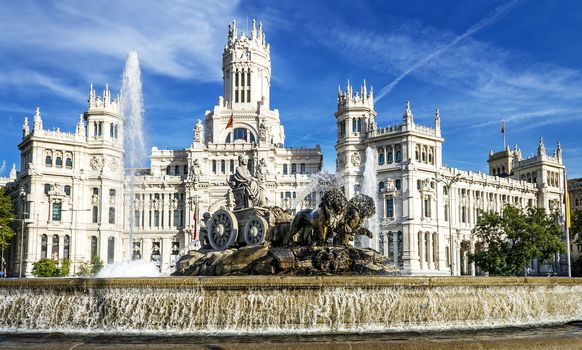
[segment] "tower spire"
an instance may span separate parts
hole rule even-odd
[[[543,141],[543,137],[540,137],[539,141],[538,150],[538,155],[545,155],[546,153],[545,146]]]
[[[405,112],[403,116],[403,120],[405,124],[412,124],[413,122],[413,115],[411,111],[410,103],[408,100],[406,103]]]
[[[25,115],[22,130],[23,135],[21,136],[25,137],[28,136],[30,132],[28,119]]]
[[[439,131],[440,131],[440,127],[441,123],[440,118],[440,111],[438,107],[437,107],[435,111],[435,129]]]
[[[36,132],[43,130],[42,117],[41,119],[40,108],[38,107],[36,107],[35,115],[33,121],[33,134]]]

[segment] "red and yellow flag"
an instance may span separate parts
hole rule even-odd
[[[228,121],[226,126],[225,129],[232,128],[233,128],[234,121],[233,114],[231,114],[231,116]]]

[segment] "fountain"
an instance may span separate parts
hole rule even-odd
[[[122,78],[121,97],[121,113],[125,121],[124,145],[125,147],[125,167],[129,172],[129,222],[129,227],[127,261],[132,260],[133,244],[134,216],[135,206],[135,182],[136,170],[143,167],[144,161],[147,157],[145,147],[143,133],[143,116],[144,110],[143,105],[141,75],[137,51],[130,51],[127,56],[124,70]]]
[[[377,163],[376,152],[371,147],[367,147],[366,152],[366,160],[363,175],[363,179],[361,189],[361,193],[369,196],[374,200],[376,211],[372,217],[368,219],[366,226],[369,230],[377,235],[379,231],[378,219],[378,215],[377,215],[379,207],[378,202],[378,188],[376,174],[376,167]],[[371,248],[376,250],[378,249],[377,238],[376,236],[371,239],[365,236],[360,236],[362,240],[360,241],[362,246]]]
[[[125,123],[124,133],[125,163],[126,174],[129,179],[128,187],[129,191],[128,201],[130,214],[135,212],[135,189],[136,171],[144,167],[147,156],[145,148],[143,132],[143,119],[144,109],[143,104],[141,74],[137,51],[130,51],[127,55],[124,71],[122,77],[120,111]],[[152,277],[159,276],[159,271],[155,265],[144,260],[132,261],[134,221],[134,215],[128,215],[129,226],[127,252],[124,262],[110,264],[98,273],[98,277]]]

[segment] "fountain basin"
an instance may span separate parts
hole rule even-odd
[[[556,324],[582,320],[582,278],[501,277],[481,278],[462,277],[326,276],[309,277],[245,276],[221,277],[115,278],[102,279],[56,278],[46,279],[0,280],[0,332],[61,332],[181,334],[242,334],[390,332],[419,330],[488,328]]]

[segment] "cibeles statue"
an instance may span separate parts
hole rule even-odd
[[[261,207],[266,205],[265,192],[261,182],[257,178],[253,177],[248,168],[249,157],[245,154],[243,154],[238,156],[238,164],[235,174],[231,175],[228,182],[230,187],[232,188],[235,200],[235,210],[244,208],[255,207]]]

